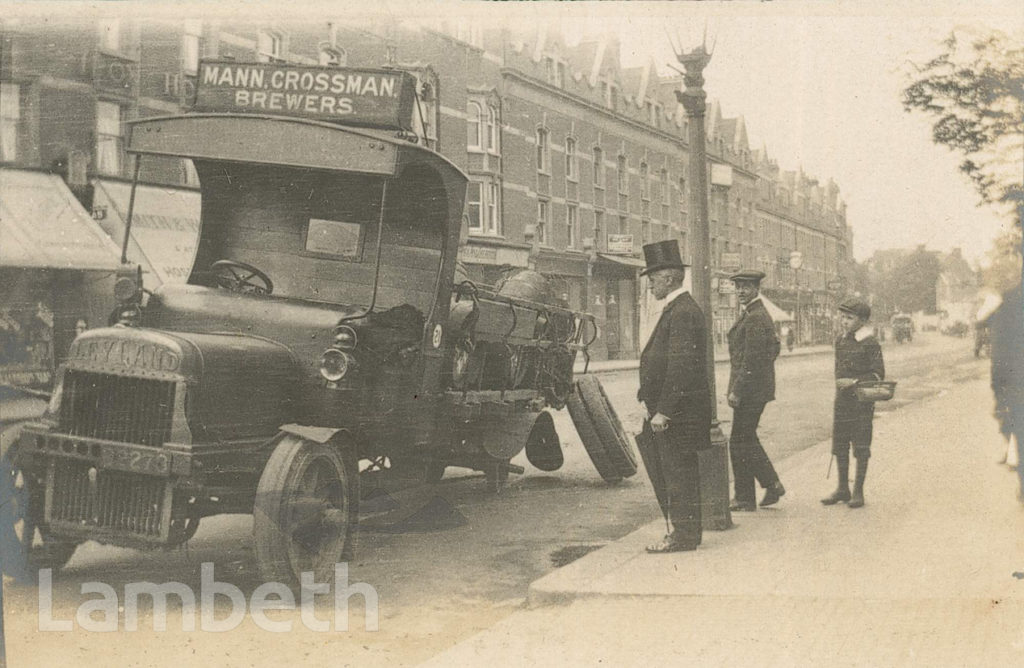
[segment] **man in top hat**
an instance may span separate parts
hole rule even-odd
[[[759,284],[766,274],[753,270],[743,270],[731,276],[742,308],[739,318],[728,332],[728,343],[731,370],[728,388],[728,403],[733,409],[733,419],[730,440],[730,453],[734,476],[735,498],[731,506],[732,511],[756,511],[755,478],[766,491],[761,506],[769,506],[778,502],[785,490],[757,435],[757,428],[766,404],[775,399],[775,378],[774,363],[780,351],[780,344],[774,329],[774,324],[759,294]]]
[[[707,335],[704,314],[683,285],[686,265],[682,262],[677,241],[668,240],[643,246],[646,267],[641,273],[648,277],[650,291],[663,305],[661,314],[640,357],[638,398],[646,407],[647,417],[637,443],[661,508],[671,526],[667,535],[658,543],[647,548],[649,552],[670,552],[694,550],[701,543],[702,531],[698,451],[711,447],[711,401],[706,353]]]

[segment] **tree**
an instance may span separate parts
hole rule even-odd
[[[1015,225],[1020,226],[1020,207],[1024,206],[1024,188],[1021,165],[1024,158],[1024,35],[1012,36],[997,30],[983,34],[958,28],[940,44],[942,49],[938,56],[922,65],[911,63],[910,84],[903,92],[902,99],[906,111],[922,111],[936,118],[932,128],[934,141],[964,155],[960,168],[973,182],[984,203],[1005,203],[1018,209]]]

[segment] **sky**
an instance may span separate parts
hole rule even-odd
[[[719,100],[725,117],[744,116],[752,149],[764,147],[783,170],[801,169],[821,182],[834,178],[848,207],[847,220],[854,231],[854,258],[864,261],[875,249],[926,245],[929,249],[946,251],[959,246],[967,258],[981,262],[995,235],[1011,226],[1013,219],[989,206],[981,206],[971,183],[957,169],[962,156],[931,142],[931,117],[905,113],[900,102],[907,60],[920,62],[938,54],[938,42],[959,25],[1024,34],[1024,2],[1004,0],[904,0],[894,3],[871,0],[846,1],[696,2],[485,2],[442,0],[359,2],[315,2],[297,0],[287,5],[287,18],[314,21],[334,18],[385,22],[453,17],[492,26],[507,25],[533,30],[543,25],[574,39],[617,33],[625,67],[652,60],[664,75],[674,60],[669,33],[688,49],[700,42],[706,29],[715,54],[705,73],[708,96]],[[210,14],[259,16],[284,11],[281,4],[266,2],[191,3],[162,1],[139,4],[121,2],[77,3],[79,12],[160,13],[169,17]],[[0,5],[35,12],[56,4],[0,1]]]
[[[669,34],[686,49],[701,43],[706,25],[709,46],[714,45],[714,55],[704,75],[709,98],[717,98],[726,117],[743,115],[752,149],[764,146],[784,171],[800,169],[823,182],[834,177],[848,206],[848,222],[854,230],[854,256],[864,261],[875,249],[924,245],[929,249],[947,251],[958,246],[970,260],[983,260],[994,236],[1011,225],[1012,217],[990,206],[981,206],[973,185],[957,170],[962,156],[931,142],[931,117],[904,111],[899,96],[906,83],[906,62],[921,62],[938,54],[938,42],[957,26],[1024,32],[1024,2],[901,3],[899,4],[804,2],[741,3],[616,3],[609,16],[592,15],[585,20],[587,32],[611,28],[620,36],[624,65],[638,65],[652,58],[663,74],[674,60]]]

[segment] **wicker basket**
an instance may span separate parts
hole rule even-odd
[[[854,388],[854,392],[859,402],[868,403],[891,400],[894,396],[895,387],[897,383],[894,381],[860,381]]]

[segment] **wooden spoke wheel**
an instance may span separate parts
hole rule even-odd
[[[351,558],[358,519],[358,471],[353,449],[344,443],[317,443],[287,434],[275,448],[259,481],[254,512],[254,544],[261,575],[267,580],[298,586],[302,573],[311,572],[317,581],[333,578],[335,563]]]

